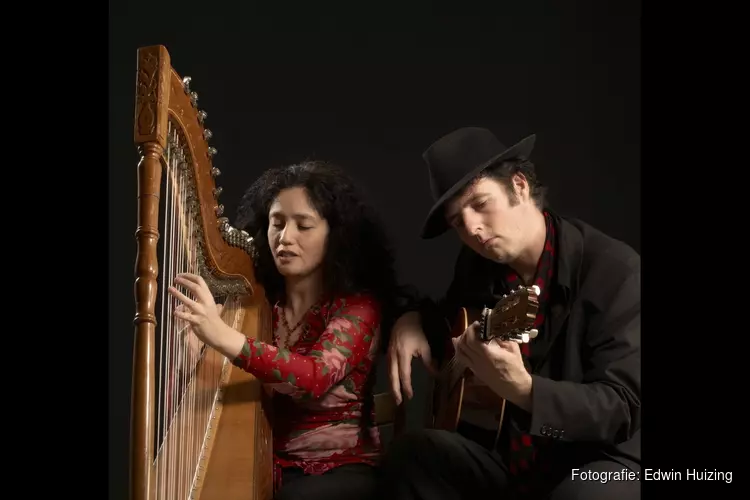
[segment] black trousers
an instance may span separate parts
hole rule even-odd
[[[390,443],[380,468],[378,486],[378,498],[383,497],[389,500],[459,500],[510,499],[515,497],[509,473],[500,455],[457,433],[427,429],[403,434]],[[640,481],[611,481],[604,483],[591,480],[581,480],[579,476],[573,478],[572,470],[559,476],[542,497],[551,500],[640,500]],[[587,472],[614,472],[623,470],[624,466],[613,461],[601,460],[582,465],[579,470]]]
[[[337,467],[321,475],[305,475],[301,469],[285,469],[282,474],[282,484],[274,498],[280,500],[373,500],[377,479],[374,467],[364,464],[352,464]]]

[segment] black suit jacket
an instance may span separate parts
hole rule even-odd
[[[543,334],[531,342],[540,341],[542,353],[532,365],[532,414],[516,409],[510,415],[523,415],[515,420],[532,435],[552,437],[554,447],[562,460],[579,463],[607,456],[634,470],[640,470],[641,383],[640,286],[640,256],[630,247],[581,221],[553,215],[557,227],[558,245],[555,277],[551,288],[550,307]],[[458,257],[453,280],[444,299],[437,303],[423,301],[421,309],[423,326],[436,359],[440,359],[445,345],[446,319],[451,323],[460,307],[490,307],[498,300],[497,280],[508,268],[483,258],[465,246]]]

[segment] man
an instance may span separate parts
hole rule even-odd
[[[424,153],[435,202],[424,225],[422,238],[433,238],[452,228],[464,244],[455,266],[454,277],[445,298],[436,304],[425,300],[419,308],[401,316],[394,326],[389,348],[392,390],[398,403],[413,395],[409,368],[413,357],[421,357],[429,369],[443,357],[449,336],[448,327],[461,307],[473,308],[492,307],[502,296],[521,285],[540,287],[539,307],[534,326],[539,334],[527,344],[479,340],[474,324],[453,343],[458,357],[471,371],[476,381],[506,401],[501,435],[497,438],[497,410],[483,413],[467,401],[457,433],[427,428],[395,438],[383,463],[383,493],[389,500],[483,498],[640,499],[640,257],[633,249],[578,220],[561,217],[545,207],[544,190],[529,159],[536,139],[532,135],[507,149],[489,130],[471,127],[454,131],[431,145]]]

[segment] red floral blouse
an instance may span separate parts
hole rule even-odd
[[[273,309],[274,346],[250,338],[233,364],[256,376],[274,390],[274,456],[276,481],[279,486],[282,467],[298,467],[310,474],[320,474],[340,465],[355,463],[374,464],[381,451],[379,433],[374,424],[373,372],[380,333],[381,310],[377,301],[369,295],[351,295],[322,301],[308,311],[303,325],[308,325],[291,348],[279,348],[278,324],[282,309],[278,303]],[[367,411],[369,418],[363,419],[363,411]]]

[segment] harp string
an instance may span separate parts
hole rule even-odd
[[[156,425],[155,457],[157,465],[162,454],[161,444],[166,431],[166,405],[162,395],[162,388],[165,384],[165,361],[167,357],[164,344],[164,331],[167,320],[165,316],[166,306],[166,289],[162,285],[159,299],[160,313],[158,320],[159,334],[157,371],[158,369],[156,393],[157,410]],[[168,223],[160,228],[161,236],[160,240],[163,250],[161,261],[163,267],[168,261],[167,256],[168,242],[170,238]],[[157,497],[164,497],[162,469],[156,465],[154,474],[155,478]],[[163,216],[163,220],[169,221],[170,202],[160,207],[160,212]],[[162,199],[166,200],[170,199],[170,183],[166,182],[162,192]],[[166,154],[168,165],[170,153],[167,148]],[[159,271],[164,272],[164,268]]]
[[[173,406],[168,389],[171,385],[171,375],[172,353],[170,336],[165,334],[172,329],[172,319],[169,296],[166,291],[166,287],[162,286],[161,305],[159,355],[159,384],[157,396],[161,410],[158,417],[160,422],[161,432],[158,438],[160,445],[157,449],[156,485],[157,497],[166,498],[171,491],[168,485],[164,461],[169,459],[167,436],[171,413]],[[167,172],[163,195],[164,202],[162,211],[164,223],[162,230],[163,235],[162,240],[163,244],[162,272],[163,276],[170,276],[172,272],[172,259],[173,223],[173,187],[170,177],[172,150],[168,147],[165,154],[166,158]],[[172,131],[170,130],[170,143],[172,139]]]
[[[200,356],[189,348],[185,321],[174,318],[173,313],[178,302],[168,294],[167,288],[177,274],[184,272],[197,272],[197,266],[195,233],[189,197],[193,195],[188,184],[183,155],[179,154],[181,146],[177,132],[170,124],[169,139],[170,146],[165,153],[166,172],[163,193],[164,206],[163,245],[160,332],[158,418],[160,434],[157,449],[155,478],[157,498],[188,498],[197,462],[197,449],[205,429],[197,417],[204,402],[197,394],[198,388],[194,381],[194,368]],[[183,290],[188,296],[193,295]]]
[[[178,401],[177,408],[185,406],[179,414],[178,426],[179,432],[175,451],[177,466],[176,478],[178,486],[178,498],[185,498],[184,491],[186,481],[185,476],[188,459],[185,448],[186,437],[189,433],[185,420],[189,417],[190,409],[186,403],[186,382],[189,368],[186,364],[186,347],[184,343],[185,332],[182,320],[176,320],[177,325],[181,327],[175,336],[175,342],[178,348],[177,380],[178,380],[176,397]],[[177,205],[184,208],[177,213],[178,235],[176,240],[177,266],[176,273],[186,271],[186,253],[188,249],[188,237],[185,225],[190,214],[189,200],[187,200],[183,172],[180,165],[173,161],[172,171],[178,187],[179,199]],[[183,289],[183,293],[189,296],[191,295]],[[179,304],[175,300],[174,307]],[[172,281],[176,275],[172,275]]]
[[[222,369],[228,362],[222,355],[202,345],[190,332],[185,321],[174,317],[174,311],[179,302],[166,291],[177,274],[185,272],[199,274],[200,253],[196,218],[198,207],[192,179],[189,150],[183,142],[177,126],[170,121],[167,147],[164,154],[165,172],[162,181],[160,242],[161,250],[158,336],[157,353],[158,384],[155,402],[157,409],[155,454],[154,459],[155,500],[192,499],[193,489],[206,465],[205,458],[207,438],[215,431],[212,425],[213,412],[221,384]],[[237,297],[229,296],[225,301],[222,316],[226,322],[235,328],[239,328],[242,310]],[[183,288],[182,292],[194,299],[191,293]]]
[[[181,499],[180,490],[180,458],[179,449],[181,429],[179,420],[175,418],[179,412],[180,381],[179,364],[181,360],[180,340],[177,331],[179,321],[173,317],[173,312],[177,304],[175,299],[168,295],[169,307],[168,313],[170,318],[171,326],[168,330],[172,360],[170,364],[170,386],[168,390],[170,400],[170,419],[174,423],[170,426],[169,447],[169,471],[175,471],[169,476],[168,487],[169,498]],[[168,177],[173,187],[173,196],[170,203],[173,207],[170,223],[171,227],[171,234],[170,243],[171,249],[170,260],[171,270],[164,283],[165,287],[172,283],[181,266],[180,251],[180,242],[182,237],[181,224],[180,224],[182,212],[187,208],[182,205],[181,193],[176,156],[179,152],[179,145],[177,133],[173,131],[173,140],[168,163]]]
[[[176,350],[175,346],[176,338],[172,333],[176,322],[172,314],[174,307],[174,300],[167,292],[165,304],[166,314],[166,329],[162,331],[162,335],[166,337],[165,343],[167,347],[166,352],[167,360],[166,383],[164,394],[166,399],[165,404],[168,409],[166,416],[167,431],[164,436],[165,446],[166,465],[162,471],[165,476],[163,481],[166,496],[163,498],[176,498],[176,478],[168,472],[175,470],[175,456],[173,448],[176,439],[172,439],[176,427],[171,426],[176,406],[176,399],[177,389],[175,383],[176,373],[175,366]],[[166,291],[166,284],[175,276],[175,258],[176,242],[179,235],[175,235],[178,200],[175,194],[174,175],[174,148],[176,141],[176,131],[170,130],[171,145],[168,150],[167,165],[167,184],[170,194],[166,201],[169,217],[165,225],[168,229],[168,237],[165,241],[165,247],[169,248],[167,258],[162,289]]]
[[[176,441],[172,451],[175,472],[174,481],[177,493],[174,498],[179,499],[183,498],[185,458],[184,448],[185,427],[184,423],[186,412],[190,409],[186,407],[179,411],[184,402],[183,398],[185,377],[184,369],[184,349],[181,332],[182,321],[175,319],[175,326],[177,330],[173,336],[176,351],[175,376],[176,383],[174,392],[176,427]],[[182,181],[180,166],[173,159],[171,172],[176,184],[177,202],[174,204],[182,209],[175,212],[176,236],[174,240],[176,261],[175,272],[170,277],[170,283],[174,281],[174,276],[184,270],[184,249],[180,243],[185,242],[184,217],[189,210],[184,194],[184,185]],[[178,306],[178,302],[173,299],[172,310]],[[179,151],[179,143],[175,142],[175,151]],[[183,293],[187,292],[183,289]]]

